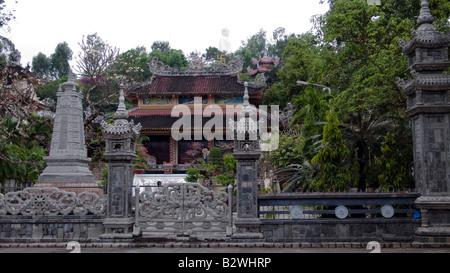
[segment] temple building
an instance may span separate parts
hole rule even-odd
[[[266,56],[264,57],[263,57],[258,60],[254,58],[252,58],[252,62],[256,67],[257,68],[253,69],[249,67],[247,68],[247,72],[249,75],[254,76],[258,74],[259,73],[263,73],[272,71],[280,62],[280,58],[271,56],[270,57]]]
[[[202,151],[215,147],[232,147],[233,140],[227,140],[226,115],[226,108],[236,108],[238,113],[243,102],[244,91],[246,87],[244,82],[240,81],[238,75],[242,70],[242,60],[238,57],[225,64],[220,62],[207,66],[198,59],[191,62],[188,69],[182,71],[165,65],[155,57],[149,65],[153,75],[150,82],[143,84],[127,94],[127,100],[133,103],[137,107],[129,112],[129,118],[142,125],[141,134],[147,136],[149,140],[142,142],[156,162],[147,169],[147,173],[184,173],[196,159],[202,158]],[[183,139],[177,140],[172,136],[172,126],[181,118],[178,116],[172,117],[172,109],[178,105],[182,105],[190,111],[192,123],[192,132],[208,123],[216,115],[204,115],[204,109],[209,105],[217,105],[223,110],[222,114],[223,124],[221,128],[214,128],[215,134],[218,130],[224,135],[222,139],[207,140],[204,136],[198,137],[192,136],[190,140]],[[258,81],[248,84],[247,88],[249,93],[250,103],[258,107],[262,102],[266,78],[261,76]],[[200,103],[194,104],[195,97]],[[171,170],[166,170],[169,165]]]

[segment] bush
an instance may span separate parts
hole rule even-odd
[[[199,178],[203,178],[204,176],[200,174],[200,171],[196,168],[191,168],[187,170],[186,174],[189,175],[184,179],[188,182],[193,183],[199,182],[198,181]]]
[[[234,185],[235,180],[233,176],[229,174],[225,173],[226,174],[223,174],[215,176],[216,182],[219,184],[224,185],[222,186]]]
[[[209,163],[213,165],[214,167],[213,166],[214,171],[222,171],[223,169],[223,161],[222,154],[219,148],[217,147],[213,147],[210,152],[209,159]]]
[[[234,172],[236,171],[236,167],[237,161],[234,157],[233,155],[229,154],[223,156],[223,162],[225,166],[226,171],[229,172]]]

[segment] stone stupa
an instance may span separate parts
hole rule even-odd
[[[51,145],[49,157],[44,157],[47,166],[39,178],[36,186],[45,187],[58,187],[65,190],[77,192],[92,187],[97,187],[94,176],[90,169],[88,168],[88,164],[91,160],[87,155],[85,144],[84,126],[82,102],[83,97],[81,91],[77,89],[78,84],[74,82],[74,77],[71,71],[67,80],[59,89],[57,93],[57,103]]]

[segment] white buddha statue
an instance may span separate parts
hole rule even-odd
[[[219,42],[219,51],[224,52],[231,52],[231,42],[229,38],[228,39],[230,32],[228,29],[224,28],[222,30],[222,37]]]

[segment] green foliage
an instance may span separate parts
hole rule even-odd
[[[13,42],[7,38],[2,36],[0,36],[0,65],[10,64],[12,55],[18,52]],[[0,28],[4,31],[8,31],[8,26],[9,22],[15,19],[15,16],[13,15],[13,11],[7,9],[6,4],[4,0],[0,0]]]
[[[68,75],[70,70],[70,68],[69,61],[72,60],[73,51],[70,49],[67,42],[61,42],[63,43],[59,43],[55,49],[55,51],[50,57],[52,67],[57,78],[61,78]]]
[[[215,179],[217,183],[223,186],[234,185],[235,180],[233,176],[227,173],[223,173],[225,174],[222,174],[215,176]]]
[[[387,154],[383,154],[382,147],[387,132],[396,132],[397,154],[402,158],[391,158],[390,166],[395,166],[405,180],[407,176],[403,171],[410,164],[412,156],[412,139],[407,137],[402,137],[409,129],[409,120],[405,113],[406,99],[401,89],[396,83],[398,78],[406,78],[407,61],[401,52],[400,39],[407,41],[411,39],[411,29],[417,26],[416,21],[420,8],[420,1],[396,0],[385,0],[380,6],[368,5],[366,0],[330,0],[330,10],[325,14],[314,17],[315,32],[297,36],[291,40],[284,52],[282,61],[283,67],[277,74],[280,80],[267,90],[264,99],[264,104],[277,104],[284,106],[288,101],[293,102],[296,111],[291,127],[296,125],[302,129],[296,136],[280,136],[280,150],[271,153],[270,160],[281,172],[283,168],[290,168],[290,174],[297,173],[301,176],[304,169],[301,164],[309,162],[314,158],[312,166],[320,167],[320,172],[310,180],[325,190],[346,188],[355,184],[362,190],[367,186],[379,183],[378,177],[401,180],[387,173],[386,165],[375,163],[382,158],[386,160]],[[447,26],[449,16],[448,1],[432,0],[430,6],[441,29]],[[332,107],[335,111],[334,115],[341,121],[336,126],[340,132],[333,133],[330,122],[324,128],[325,115]],[[299,80],[325,85],[331,88],[331,96],[322,93],[320,88],[314,86],[298,87],[295,83]],[[326,140],[324,135],[327,130],[329,137],[335,135],[336,139]],[[284,161],[288,163],[285,167],[277,161]],[[397,182],[393,187],[402,187]],[[327,179],[330,185],[324,186]],[[322,138],[322,145],[317,145]]]
[[[266,104],[272,104],[279,105],[282,110],[285,106],[286,108],[287,103],[292,102],[298,96],[302,94],[302,88],[297,85],[297,81],[309,79],[313,74],[317,74],[315,67],[322,62],[321,61],[319,53],[318,42],[314,36],[310,33],[303,34],[286,38],[288,42],[281,59],[282,69],[278,70],[276,77],[278,81],[274,82],[267,90],[262,101]]]
[[[312,164],[318,166],[320,170],[318,174],[311,183],[310,187],[319,191],[345,191],[349,189],[351,183],[352,177],[350,170],[349,157],[350,159],[350,151],[344,143],[342,138],[342,134],[339,129],[339,121],[332,110],[327,116],[327,123],[323,129],[323,137],[321,150],[311,161]]]
[[[32,60],[32,71],[36,73],[40,77],[48,77],[52,79],[60,79],[68,75],[70,70],[70,66],[69,61],[72,60],[73,53],[69,46],[67,42],[62,42],[57,45],[53,54],[48,57],[40,51]]]
[[[382,172],[378,175],[379,189],[383,191],[387,191],[403,189],[410,183],[410,178],[408,166],[403,162],[410,162],[411,158],[409,160],[405,160],[405,149],[398,144],[396,140],[396,136],[392,133],[389,132],[385,137],[381,150],[382,154],[381,157],[376,160],[376,164],[378,165]]]
[[[50,58],[47,57],[44,53],[40,52],[35,56],[33,57],[32,62],[32,68],[33,72],[42,77],[46,76],[50,74],[52,69],[52,64]]]
[[[185,56],[182,51],[170,48],[169,42],[155,41],[152,46],[152,51],[149,55],[150,60],[155,57],[160,61],[167,65],[180,69],[188,67],[188,62]]]
[[[188,182],[195,183],[197,183],[199,178],[204,178],[204,177],[197,168],[189,168],[186,173],[187,175],[188,176],[184,179]]]
[[[234,172],[236,171],[236,167],[237,161],[234,157],[233,155],[229,154],[225,154],[223,157],[223,163],[227,172]]]
[[[137,47],[137,48],[129,50],[119,55],[116,61],[115,66],[115,70],[117,71],[117,75],[121,75],[125,79],[131,82],[144,82],[150,79],[151,75],[148,64],[151,60],[150,54],[147,53],[145,47]]]
[[[222,171],[223,169],[223,159],[222,154],[220,148],[216,147],[211,148],[208,163],[210,163],[215,166],[217,166],[214,168],[218,171]]]
[[[3,130],[0,134],[0,138],[5,137],[7,132],[9,136],[9,142],[0,142],[0,183],[4,183],[8,180],[15,179],[18,184],[25,183],[36,183],[40,172],[44,169],[45,165],[43,158],[46,154],[46,149],[38,144],[40,139],[44,145],[51,137],[51,126],[36,121],[44,119],[32,116],[33,120],[28,121],[29,125],[23,124],[19,124],[10,117],[7,117],[3,125]],[[30,138],[24,138],[24,136],[30,136]]]
[[[15,164],[11,162],[4,160],[0,160],[0,181],[1,185],[10,179],[14,179],[20,176],[22,176],[25,171],[25,166],[20,164]],[[10,160],[15,161],[13,162],[18,162],[22,161],[26,159],[26,153],[24,149],[17,145],[11,144],[3,145],[0,149],[1,154]]]
[[[280,134],[279,143],[279,148],[273,151],[269,154],[265,154],[265,159],[270,162],[277,168],[285,167],[292,164],[299,164],[303,162],[304,158],[302,154],[299,149],[301,142],[302,141],[299,134],[293,133],[284,133]]]
[[[55,103],[55,107],[56,106],[57,98],[57,92],[59,88],[60,85],[67,81],[68,76],[65,76],[60,79],[52,81],[49,82],[40,86],[36,89],[36,95],[42,100],[48,99],[52,99]]]
[[[108,181],[108,167],[106,167],[102,169],[101,179],[100,186],[104,188],[105,189],[107,185]]]
[[[283,192],[291,192],[296,191],[301,188],[304,192],[310,188],[311,181],[314,177],[317,171],[314,165],[307,161],[300,164],[292,164],[278,169],[275,173],[277,175],[278,181]]]

